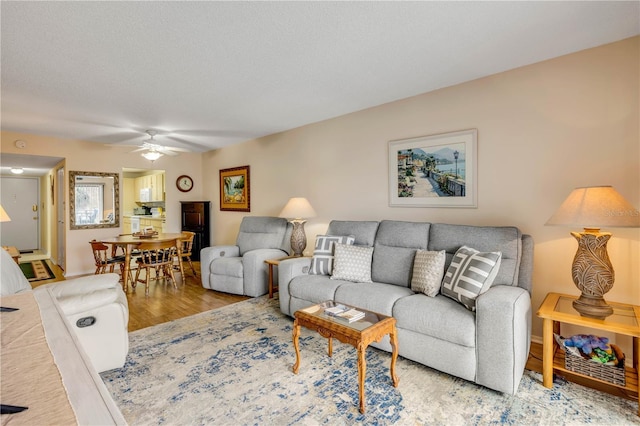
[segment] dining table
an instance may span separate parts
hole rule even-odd
[[[124,292],[128,290],[128,280],[130,268],[131,256],[132,251],[142,243],[153,241],[163,242],[175,240],[180,272],[184,284],[184,272],[182,258],[182,247],[181,240],[186,237],[181,233],[159,233],[150,237],[148,236],[142,237],[131,234],[120,235],[115,237],[108,238],[100,240],[104,244],[112,245],[115,252],[119,246],[125,251],[125,260],[122,280]]]

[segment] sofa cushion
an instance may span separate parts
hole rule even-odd
[[[362,247],[335,243],[334,266],[332,279],[359,282],[371,282],[371,264],[373,252],[373,247]]]
[[[248,251],[259,249],[280,249],[288,253],[289,248],[288,246],[287,235],[290,235],[289,231],[290,226],[285,218],[271,217],[247,216],[242,220],[236,241],[236,244],[239,248],[241,256]]]
[[[462,246],[455,254],[448,268],[442,283],[441,292],[444,295],[460,302],[469,310],[475,311],[475,301],[478,296],[486,291],[491,287],[500,268],[501,258],[501,252],[482,252],[466,246]]]
[[[328,235],[353,235],[355,239],[354,245],[369,246],[373,247],[379,223],[376,221],[344,221],[334,220],[330,222],[327,232]]]
[[[335,243],[345,244],[349,245],[353,244],[355,240],[355,236],[345,236],[317,235],[314,252],[310,265],[309,274],[314,275],[331,275],[333,270],[334,252],[334,247]]]
[[[242,257],[221,257],[223,258],[218,258],[212,261],[210,265],[210,271],[212,274],[228,276],[238,278],[243,278],[243,268]]]
[[[389,316],[392,316],[393,307],[397,300],[414,294],[409,288],[381,283],[344,283],[337,288],[335,294],[335,302],[343,303]]]
[[[397,321],[397,327],[467,347],[475,347],[476,325],[476,317],[474,313],[468,310],[462,305],[448,298],[441,295],[432,298],[422,294],[416,294],[397,300],[393,308],[393,315]]]
[[[415,251],[419,249],[427,250],[430,224],[426,223],[384,220],[380,222],[374,243],[375,248],[372,267],[372,281],[410,287]]]
[[[415,256],[413,268],[413,273],[411,283],[411,289],[416,292],[423,293],[431,297],[436,296],[440,291],[441,285],[445,270],[445,266],[446,254],[444,250],[438,251],[417,250]]]
[[[318,303],[329,300],[334,300],[336,289],[347,281],[333,280],[328,276],[322,275],[302,275],[292,279],[289,285],[289,293],[291,297],[308,301],[312,303]]]
[[[447,254],[446,268],[456,252],[463,244],[484,252],[502,252],[501,266],[493,285],[503,285],[518,286],[519,268],[522,255],[522,235],[517,227],[489,227],[443,224],[431,224],[428,250],[434,251],[445,250]]]

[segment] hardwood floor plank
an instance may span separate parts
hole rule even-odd
[[[163,279],[150,281],[149,295],[145,296],[144,283],[138,283],[136,290],[128,289],[127,296],[129,308],[129,321],[128,328],[129,332],[137,330],[225,306],[245,300],[250,297],[223,293],[203,288],[200,279],[200,262],[193,262],[199,277],[194,278],[189,267],[184,284],[178,272],[175,279],[179,282],[176,290],[170,281]],[[48,261],[46,261],[56,276],[56,279],[37,282],[33,283],[33,287],[65,279],[60,268]]]

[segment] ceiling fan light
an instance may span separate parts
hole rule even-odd
[[[156,160],[162,156],[163,154],[159,152],[155,151],[150,151],[140,154],[146,159],[152,162]]]
[[[16,167],[12,167],[11,169],[11,173],[16,174],[22,174],[24,173],[24,169],[22,168]]]

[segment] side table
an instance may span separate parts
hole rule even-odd
[[[549,293],[538,310],[537,316],[543,319],[543,385],[548,388],[553,388],[553,378],[555,372],[563,373],[564,376],[573,375],[588,381],[599,382],[622,389],[625,394],[640,398],[638,380],[640,345],[640,306],[611,302],[607,302],[614,310],[613,314],[602,320],[581,316],[573,307],[571,303],[579,297],[557,293]],[[554,333],[560,334],[560,327],[562,323],[587,327],[603,331],[632,336],[633,340],[633,347],[632,366],[626,366],[626,385],[622,386],[565,369],[564,351],[560,350],[554,338]],[[640,414],[640,399],[639,400],[638,416]]]
[[[8,252],[11,256],[15,262],[19,264],[19,260],[21,256],[20,253],[16,247],[12,246],[3,246],[2,248]]]
[[[283,260],[295,258],[295,256],[289,256],[276,259],[268,259],[264,261],[268,266],[268,282],[269,298],[273,298],[273,293],[279,290],[276,284],[274,287],[274,266],[277,266]]]

